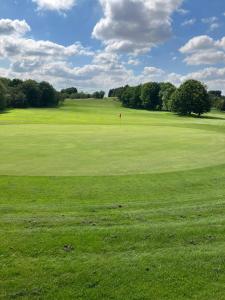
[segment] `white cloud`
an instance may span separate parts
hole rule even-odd
[[[214,23],[218,21],[218,18],[214,16],[215,17],[203,18],[202,17],[201,21],[206,24],[210,24]]]
[[[98,51],[94,54],[91,50],[83,47],[80,43],[76,43],[66,46],[44,40],[35,40],[27,37],[26,33],[30,31],[30,27],[25,21],[11,20],[2,19],[0,23],[0,56],[6,59],[10,62],[10,69],[0,68],[0,76],[15,77],[24,79],[31,78],[39,81],[46,80],[60,88],[72,85],[82,89],[90,90],[99,89],[107,89],[127,84],[134,85],[150,81],[170,81],[177,85],[189,78],[194,78],[206,82],[211,89],[225,87],[225,68],[207,68],[186,75],[182,75],[175,73],[169,73],[159,68],[151,66],[146,66],[139,75],[136,75],[131,68],[127,68],[127,64],[134,65],[138,64],[139,60],[133,56],[124,56],[112,51],[108,51],[110,45],[108,43],[106,49],[102,51]],[[179,50],[188,57],[184,60],[189,64],[198,64],[215,63],[225,61],[225,37],[220,40],[214,40],[208,36],[202,36],[193,38]],[[69,60],[78,55],[85,55],[90,57],[92,62],[80,67],[75,67]],[[138,48],[133,48],[134,44],[129,40],[131,46],[130,50],[138,52]],[[141,2],[140,0],[133,1]]]
[[[130,58],[127,63],[129,65],[137,66],[141,63],[140,62],[138,59],[134,59]]]
[[[38,10],[43,10],[58,11],[58,12],[70,10],[76,3],[76,1],[74,0],[32,0],[33,2],[37,4]]]
[[[30,31],[30,27],[26,22],[25,20],[18,20],[4,19],[0,19],[0,37],[3,36],[7,36],[11,35],[16,36],[21,36],[25,34]]]
[[[71,45],[67,47],[48,41],[36,40],[24,38],[4,37],[0,39],[0,52],[3,57],[7,57],[11,59],[28,58],[30,57],[35,58],[49,58],[56,59],[78,55],[92,55],[93,53],[87,49],[83,48],[79,43]]]
[[[196,19],[190,19],[185,21],[180,25],[185,26],[191,26],[195,24],[196,23]]]
[[[165,74],[165,72],[161,69],[154,67],[145,67],[143,71],[143,75],[145,76],[154,77],[159,77]]]
[[[182,8],[178,8],[177,11],[179,14],[184,15],[188,14],[189,12],[190,11]]]
[[[220,27],[219,20],[217,17],[213,16],[214,17],[204,18],[201,19],[202,23],[210,25],[209,26],[209,31],[213,31],[218,28]]]
[[[136,54],[145,53],[153,47],[166,41],[172,35],[172,22],[171,17],[181,4],[183,0],[99,0],[104,12],[104,16],[96,25],[93,31],[93,37],[94,37],[102,41],[106,46],[106,51],[119,51]]]
[[[210,37],[206,35],[201,35],[203,36],[197,36],[189,40],[184,46],[180,48],[180,52],[183,53],[191,53],[200,50],[204,50],[212,48],[215,44],[214,40]]]
[[[221,51],[218,51],[210,50],[208,51],[198,52],[191,55],[184,59],[185,62],[189,65],[211,65],[219,63],[225,63],[225,53]]]
[[[220,40],[214,40],[210,37],[205,35],[206,36],[198,36],[193,38],[187,42],[184,46],[180,48],[180,52],[187,55],[187,57],[183,60],[189,65],[211,65],[221,63],[225,63],[225,37]]]

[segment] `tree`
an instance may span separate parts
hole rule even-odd
[[[112,89],[110,89],[108,93],[108,97],[113,97],[114,90]]]
[[[97,91],[95,92],[91,95],[91,96],[96,99],[103,99],[105,94],[105,92],[103,91],[98,91],[100,92]]]
[[[110,90],[108,96],[109,97],[117,97],[120,101],[121,99],[122,94],[124,91],[128,86],[127,84],[126,86],[113,89]]]
[[[225,97],[224,96],[220,96],[222,97],[218,100],[220,101],[217,101],[217,105],[214,107],[221,111],[225,111]]]
[[[39,84],[40,96],[40,107],[54,107],[58,105],[58,100],[55,89],[54,89],[52,85],[51,85],[47,82],[44,81]]]
[[[142,106],[142,101],[140,97],[141,95],[141,85],[133,87],[128,86],[124,89],[122,94],[121,95],[121,100],[123,104],[125,107],[136,108],[141,108]]]
[[[77,88],[73,87],[69,87],[71,88],[62,89],[61,92],[61,93],[69,95],[78,93],[78,92]]]
[[[223,102],[222,99],[222,91],[218,90],[211,90],[213,91],[209,91],[208,93],[212,106],[212,107],[216,108],[220,107],[221,103]]]
[[[103,99],[105,95],[105,92],[104,91],[100,91],[99,94],[99,99]]]
[[[225,98],[223,95],[222,100],[221,107],[221,111],[225,111]]]
[[[164,83],[160,83],[160,89],[159,96],[161,100],[163,109],[167,111],[171,111],[172,100],[171,97],[174,92],[175,92],[176,88],[174,85],[168,82]]]
[[[25,93],[20,89],[19,88],[15,88],[11,94],[10,105],[10,107],[17,108],[26,108],[30,105],[29,104],[26,97]]]
[[[199,116],[204,113],[209,112],[211,108],[211,103],[205,86],[200,82],[196,80],[188,80],[182,84],[172,95],[172,110],[178,113],[183,115],[187,115],[193,113],[197,114]]]
[[[149,82],[151,83],[147,83],[142,86],[141,95],[142,102],[145,109],[152,110],[161,109],[162,105],[162,103],[159,96],[160,88],[160,84],[155,82]]]
[[[14,79],[10,81],[9,86],[11,87],[15,87],[22,86],[23,82],[22,80],[18,79]]]
[[[23,91],[27,99],[28,103],[30,107],[40,107],[40,102],[41,94],[38,83],[36,81],[32,80],[27,80],[23,82]]]
[[[1,81],[0,79],[0,111],[3,111],[6,107],[6,90],[5,86]]]

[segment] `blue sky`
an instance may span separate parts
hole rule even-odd
[[[107,89],[125,84],[137,84],[149,81],[170,81],[177,85],[189,78],[194,78],[205,82],[210,89],[221,89],[225,91],[225,1],[221,0],[110,0],[0,0],[0,76],[26,78],[49,81],[58,89],[70,86],[75,86],[83,90]]]

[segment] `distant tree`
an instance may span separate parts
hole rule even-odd
[[[172,100],[171,98],[172,94],[176,91],[176,87],[172,84],[168,82],[162,83],[160,83],[160,88],[159,97],[160,97],[163,109],[167,111],[171,111]]]
[[[90,96],[96,99],[103,99],[105,94],[105,92],[103,91],[97,91],[95,92]]]
[[[216,106],[214,106],[215,108],[221,111],[225,111],[225,96],[221,96],[221,98],[218,98],[220,99],[216,102]]]
[[[118,98],[121,102],[121,98],[122,94],[124,91],[128,86],[127,84],[126,86],[122,87],[115,88],[110,90],[109,93],[109,97],[113,97]]]
[[[220,109],[222,110],[220,111],[225,111],[225,97],[222,97],[222,101]]]
[[[44,81],[39,84],[40,96],[40,107],[54,107],[58,105],[58,100],[55,89],[54,89],[52,85],[51,85],[47,82]]]
[[[220,107],[222,102],[223,102],[222,99],[222,91],[218,90],[212,90],[208,92],[209,98],[211,102],[212,107],[217,108],[219,108]]]
[[[221,98],[222,96],[222,91],[220,90],[212,90],[207,93],[210,95],[212,95],[216,97]]]
[[[77,88],[73,87],[69,87],[71,88],[62,89],[61,92],[61,93],[71,95],[71,94],[75,94],[79,92],[78,91]]]
[[[65,100],[67,97],[68,96],[58,91],[56,91],[57,102],[60,104],[62,104]]]
[[[4,84],[3,84],[1,80],[0,81],[0,111],[3,111],[6,107],[6,88]]]
[[[27,80],[23,82],[23,91],[27,99],[28,103],[30,107],[40,107],[41,92],[39,86],[39,85],[36,81],[32,80]]]
[[[103,99],[105,95],[105,92],[104,91],[100,91],[99,94],[99,99]]]
[[[113,97],[113,94],[114,90],[112,89],[110,89],[108,93],[108,97]]]
[[[178,113],[183,115],[187,115],[193,113],[197,114],[199,116],[204,113],[209,112],[211,108],[211,105],[209,97],[205,86],[200,82],[196,80],[188,80],[182,84],[172,95],[172,110]]]
[[[132,97],[133,99],[134,88],[129,86],[126,86],[123,90],[121,94],[120,99],[123,105],[123,106],[128,107],[132,107],[131,105]]]
[[[144,108],[150,110],[157,110],[161,109],[162,105],[162,104],[161,100],[159,96],[160,88],[160,84],[156,82],[149,82],[151,83],[147,83],[142,86],[141,97],[143,104]]]

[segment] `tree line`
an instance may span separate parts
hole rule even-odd
[[[225,110],[225,97],[223,97],[221,91],[213,91],[207,92],[206,86],[197,80],[187,80],[177,88],[172,83],[166,82],[159,83],[157,82],[151,82],[136,86],[125,86],[109,90],[108,97],[117,97],[122,103],[126,107],[138,109],[172,111],[182,115],[189,115],[193,113],[199,116],[210,111],[212,107],[222,110]]]
[[[105,92],[101,91],[97,91],[91,94],[80,92],[74,87],[69,88],[58,91],[49,83],[45,81],[39,82],[30,79],[25,81],[18,79],[0,78],[0,111],[1,111],[7,108],[30,108],[28,107],[41,108],[56,107],[67,98],[74,99],[80,99],[93,98],[100,99],[104,98]]]
[[[16,79],[0,78],[0,110],[7,108],[20,108],[37,107],[35,108],[44,107],[54,107],[58,106],[59,102],[63,100],[60,93],[57,92],[52,85],[47,82],[43,81],[39,83],[33,80],[24,80]]]
[[[80,93],[77,89],[78,88],[72,87],[64,89],[63,90],[62,88],[61,93],[63,97],[63,98],[76,99],[87,99],[91,98],[96,99],[103,99],[105,95],[105,92],[103,91],[97,91],[93,93],[86,93],[81,91]]]

